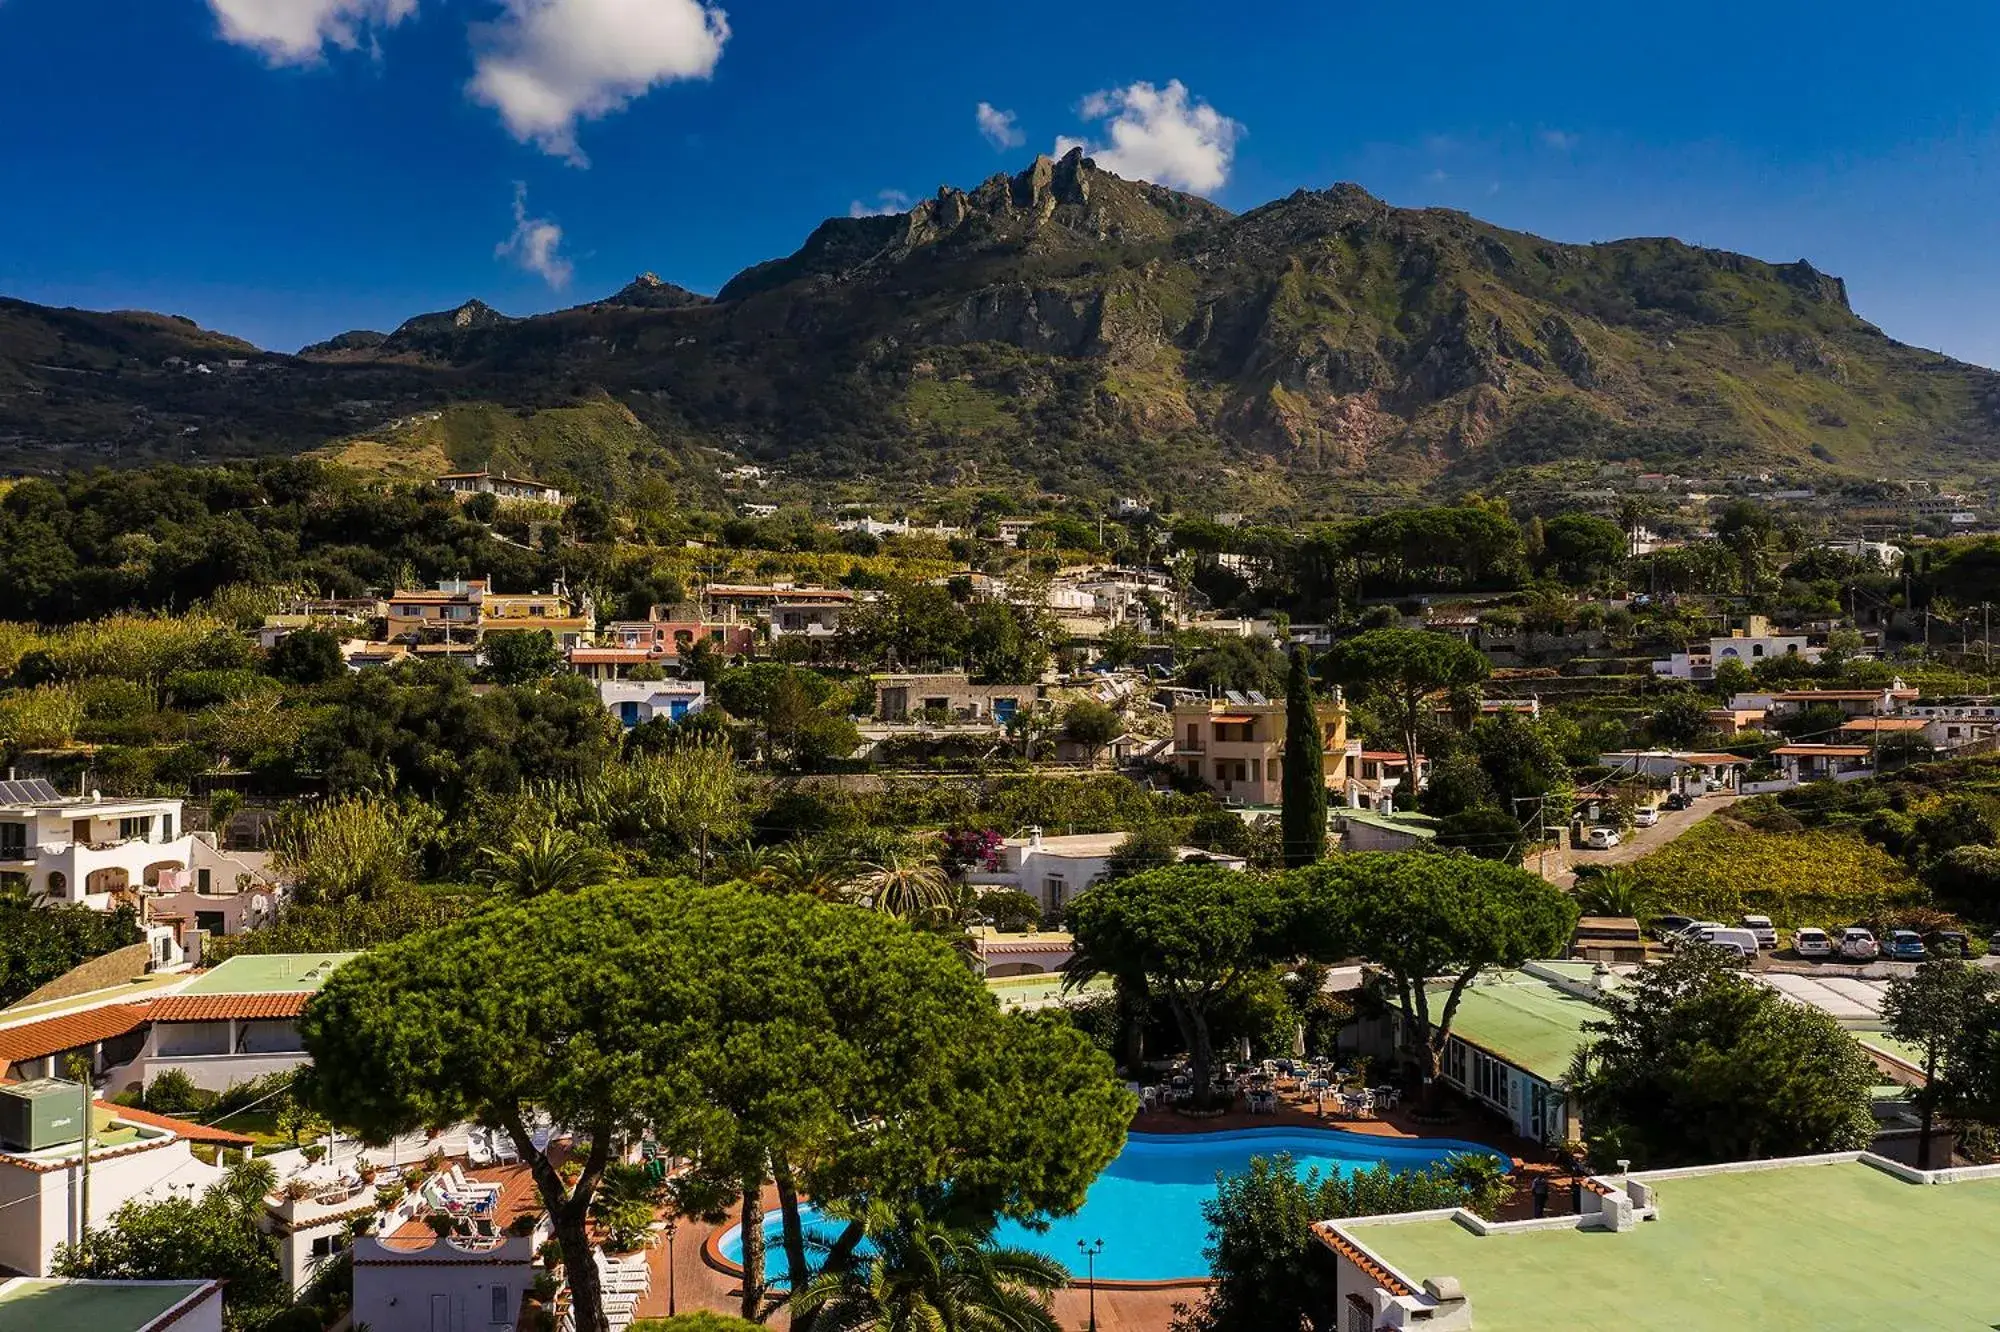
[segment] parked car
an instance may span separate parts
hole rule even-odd
[[[1821,958],[1833,956],[1835,950],[1835,943],[1825,930],[1814,927],[1802,927],[1794,931],[1792,948],[1794,953],[1800,958]]]
[[[1971,955],[1969,937],[1964,931],[1952,930],[1941,930],[1933,932],[1925,938],[1932,953],[1941,957],[1965,958]]]
[[[1759,947],[1763,949],[1775,949],[1777,945],[1777,937],[1774,924],[1769,916],[1745,914],[1741,919],[1740,926],[1755,935]]]
[[[1707,921],[1694,921],[1664,940],[1669,948],[1677,948],[1688,942],[1702,939],[1707,932],[1716,929],[1724,928],[1719,922]]]
[[[1673,792],[1665,799],[1664,806],[1669,811],[1679,811],[1689,809],[1692,804],[1692,798],[1683,792]]]
[[[1633,815],[1633,823],[1636,828],[1647,828],[1655,826],[1659,823],[1660,814],[1657,808],[1648,806],[1637,809]]]
[[[1927,959],[1928,951],[1922,937],[1913,930],[1889,930],[1881,950],[1885,956],[1898,961],[1922,961]]]
[[[1843,931],[1838,948],[1841,957],[1852,960],[1872,960],[1879,956],[1880,946],[1871,931],[1860,927],[1849,927]]]
[[[1754,958],[1760,950],[1758,936],[1750,930],[1738,927],[1710,926],[1696,931],[1693,936],[1704,943],[1727,951],[1738,952],[1747,957]]]
[[[1589,829],[1585,836],[1585,846],[1593,850],[1609,850],[1621,844],[1621,838],[1616,829],[1606,826],[1597,826]]]
[[[1685,928],[1698,923],[1694,918],[1676,914],[1670,914],[1654,918],[1651,924],[1655,938],[1665,942]]]

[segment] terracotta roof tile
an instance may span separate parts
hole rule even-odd
[[[1313,1227],[1314,1232],[1323,1244],[1352,1263],[1373,1281],[1393,1295],[1403,1296],[1414,1295],[1416,1291],[1361,1246],[1336,1230],[1330,1223],[1321,1223]]]
[[[96,1101],[97,1106],[122,1120],[141,1125],[171,1130],[180,1136],[189,1140],[238,1147],[254,1146],[256,1140],[249,1136],[135,1108],[122,1106],[103,1101]]]
[[[199,1021],[275,1019],[296,1017],[302,1012],[310,995],[295,992],[233,995],[184,995],[168,996],[151,1005],[150,1018],[155,1021]]]
[[[127,1034],[143,1025],[152,1016],[148,1005],[110,1004],[52,1018],[0,1028],[0,1061],[15,1063],[90,1045],[96,1042]]]

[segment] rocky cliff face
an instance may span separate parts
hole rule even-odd
[[[1843,283],[1803,262],[1776,264],[1656,238],[1574,246],[1492,226],[1459,212],[1394,208],[1354,184],[1300,192],[1239,215],[1159,186],[1117,178],[1076,151],[963,189],[947,186],[900,215],[826,220],[794,254],[746,269],[710,300],[646,274],[608,298],[547,315],[514,320],[479,302],[409,320],[390,335],[344,334],[258,382],[267,414],[253,434],[266,447],[317,444],[354,430],[338,405],[480,400],[531,410],[607,392],[664,441],[715,445],[831,475],[1028,476],[1057,489],[1124,485],[1202,493],[1242,469],[1399,487],[1478,478],[1509,467],[1602,458],[1763,464],[1862,474],[1994,468],[2000,461],[2000,376],[1894,343],[1851,311]]]

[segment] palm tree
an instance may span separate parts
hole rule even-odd
[[[819,1272],[796,1291],[789,1302],[794,1325],[810,1324],[814,1332],[1062,1332],[1053,1312],[1053,1291],[1067,1284],[1069,1274],[1055,1261],[1029,1250],[994,1246],[979,1232],[925,1217],[904,1216],[870,1229],[873,1252],[841,1270]]]
[[[476,876],[518,898],[530,898],[553,892],[571,892],[601,883],[614,868],[613,857],[569,830],[547,825],[535,833],[518,836],[504,849],[482,848],[481,855],[485,864]]]
[[[890,850],[880,860],[863,866],[858,881],[858,899],[880,911],[908,921],[948,911],[954,906],[949,883],[941,868],[932,861]]]
[[[1587,877],[1579,877],[1574,886],[1574,893],[1582,914],[1593,916],[1631,917],[1639,915],[1642,892],[1637,876],[1627,868],[1608,866]]]
[[[847,901],[852,898],[857,874],[857,863],[849,851],[827,841],[798,838],[763,854],[757,867],[745,876],[748,881],[771,890],[791,894],[803,894],[827,901]]]

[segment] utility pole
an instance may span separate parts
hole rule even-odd
[[[79,1084],[83,1130],[81,1141],[78,1236],[80,1242],[87,1239],[90,1223],[90,1150],[94,1124],[91,1073],[89,1062],[83,1055],[71,1055],[67,1062],[67,1071]]]

